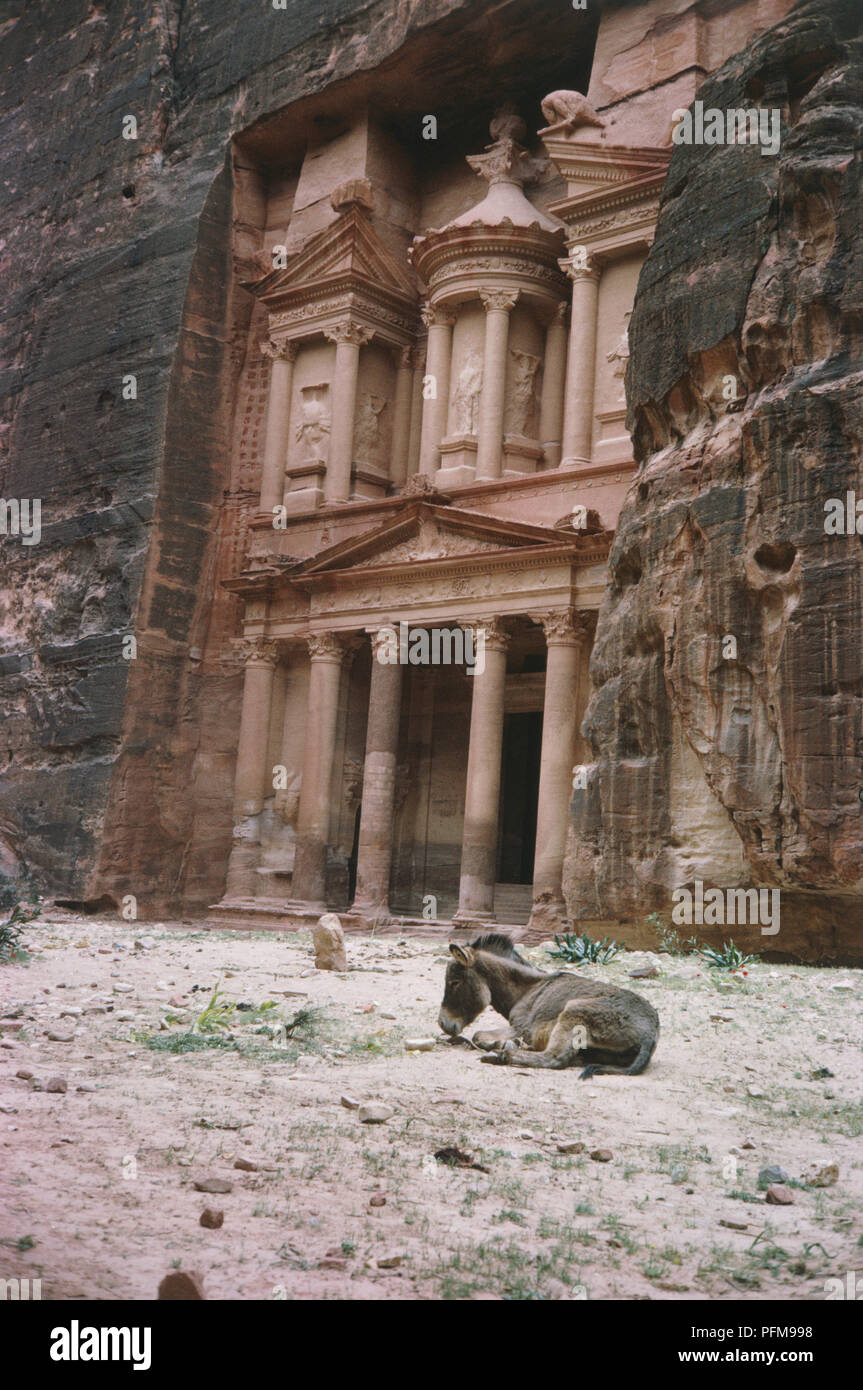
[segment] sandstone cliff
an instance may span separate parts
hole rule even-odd
[[[812,0],[719,71],[698,91],[705,108],[780,108],[782,116],[781,152],[771,158],[752,145],[678,146],[673,154],[654,245],[642,272],[630,330],[628,421],[640,467],[619,522],[592,662],[593,696],[584,725],[595,757],[588,790],[574,796],[568,894],[575,915],[631,918],[669,906],[670,890],[698,878],[716,885],[773,885],[782,888],[782,938],[761,944],[794,950],[805,932],[818,938],[814,954],[850,955],[863,920],[863,682],[861,536],[825,534],[825,501],[863,493],[860,453],[863,424],[863,257],[860,132],[863,127],[863,51],[858,0]]]

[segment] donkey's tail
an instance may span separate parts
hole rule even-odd
[[[589,1079],[595,1075],[636,1075],[644,1071],[651,1059],[659,1036],[655,1034],[642,1042],[634,1059],[628,1066],[619,1066],[601,1063],[587,1065],[580,1075],[580,1079]]]

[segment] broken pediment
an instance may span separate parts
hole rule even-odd
[[[412,503],[401,510],[389,524],[339,544],[320,554],[301,568],[297,580],[340,572],[472,557],[540,546],[558,547],[570,539],[551,529],[425,503]]]

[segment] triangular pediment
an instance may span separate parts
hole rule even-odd
[[[416,297],[416,288],[408,273],[382,243],[367,216],[355,204],[323,230],[313,236],[289,261],[286,267],[274,271],[250,287],[259,298],[270,301],[314,291],[318,293],[329,285],[353,284],[385,290],[413,301]]]
[[[567,184],[567,196],[551,206],[558,215],[564,212],[571,216],[578,208],[601,204],[606,198],[618,199],[622,193],[649,192],[665,178],[671,153],[670,149],[655,147],[612,146],[565,136],[547,138],[545,144],[550,156]]]
[[[295,577],[299,580],[344,572],[459,559],[463,557],[487,555],[528,547],[557,546],[569,543],[572,538],[550,528],[530,525],[423,502],[408,503],[384,526],[333,546],[305,563]]]

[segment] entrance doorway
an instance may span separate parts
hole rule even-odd
[[[539,773],[542,730],[542,712],[510,713],[505,716],[503,736],[497,879],[497,883],[532,884],[535,852]]]

